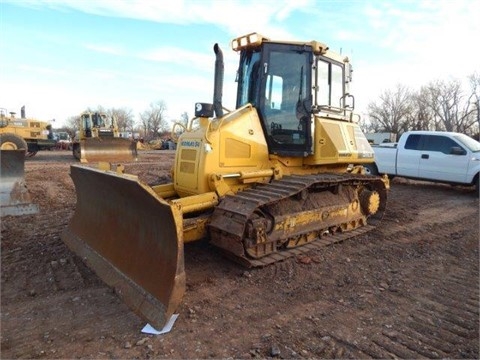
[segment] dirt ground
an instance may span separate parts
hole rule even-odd
[[[178,311],[179,317],[170,333],[158,336],[141,334],[145,322],[134,314],[116,295],[63,244],[60,237],[74,211],[76,201],[75,190],[69,175],[69,165],[74,162],[69,151],[42,152],[26,162],[26,180],[34,202],[40,206],[39,214],[1,219],[1,358],[175,358],[420,358],[479,358],[479,203],[471,189],[397,179],[392,182],[386,214],[380,226],[372,232],[309,253],[304,258],[294,258],[259,269],[247,270],[225,258],[205,241],[185,245],[185,262],[187,278],[187,293]],[[173,155],[171,151],[140,152],[138,163],[126,164],[127,171],[138,174],[146,183],[158,182],[169,176]]]

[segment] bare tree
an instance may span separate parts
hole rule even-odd
[[[74,116],[72,116],[68,117],[65,121],[65,126],[64,126],[66,130],[72,138],[74,137],[76,133],[80,128],[80,116],[78,115]]]
[[[368,120],[368,117],[360,117],[359,121],[358,119],[358,124],[364,133],[371,133],[380,132],[379,128],[379,124],[375,123],[377,122],[372,122]]]
[[[167,127],[167,120],[165,119],[166,107],[165,101],[161,100],[151,104],[149,109],[140,114],[141,122],[147,139],[154,139],[158,137],[159,133],[165,131]]]
[[[433,114],[428,104],[429,93],[425,87],[422,87],[419,92],[413,94],[412,99],[412,112],[409,116],[408,127],[409,130],[430,130],[433,126]]]
[[[186,127],[187,127],[189,121],[189,117],[187,112],[183,112],[180,117],[180,123]]]
[[[471,89],[471,93],[468,99],[466,107],[466,112],[471,116],[472,120],[477,125],[473,127],[474,129],[473,133],[477,133],[475,137],[480,141],[480,75],[476,72],[469,76],[470,85]]]
[[[84,111],[94,113],[92,112],[105,113],[106,115],[107,111],[103,106],[99,105],[97,105],[97,107],[89,107]]]
[[[372,124],[372,128],[376,131],[396,133],[398,137],[404,131],[408,130],[409,123],[411,119],[412,105],[412,94],[409,88],[401,84],[397,84],[393,91],[389,90],[384,91],[380,96],[379,102],[370,102],[367,107],[369,118]]]
[[[117,119],[117,124],[120,131],[124,132],[129,131],[133,132],[134,130],[135,123],[134,122],[133,113],[131,109],[123,108],[112,108],[108,110],[108,112],[109,116],[114,117]]]
[[[432,112],[434,121],[434,130],[441,130],[459,132],[467,134],[471,132],[474,123],[469,115],[468,108],[464,100],[465,96],[462,90],[461,82],[457,79],[449,81],[439,80],[429,83],[423,90],[428,94],[427,99],[428,105]]]
[[[140,125],[142,129],[143,135],[143,137],[147,140],[149,140],[149,136],[150,130],[148,120],[148,115],[144,113],[139,113],[140,121]]]
[[[397,137],[406,130],[434,130],[460,132],[472,136],[479,137],[480,121],[480,76],[476,72],[469,77],[471,89],[468,99],[462,89],[461,82],[456,79],[448,81],[442,80],[433,81],[422,87],[416,94],[403,85],[397,85],[393,91],[387,90],[382,93],[378,101],[369,103],[367,108],[370,122],[361,124],[362,129],[377,132],[391,132],[396,133]]]

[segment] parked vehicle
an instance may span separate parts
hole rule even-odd
[[[54,149],[56,145],[56,141],[53,136],[52,125],[47,121],[42,121],[35,119],[26,117],[25,112],[25,107],[21,107],[21,118],[15,117],[15,112],[10,112],[10,116],[7,116],[7,110],[4,108],[0,108],[0,149],[6,150],[26,149],[26,156],[29,157],[35,156],[38,151]]]
[[[66,150],[72,150],[72,140],[70,136],[67,132],[54,132],[53,136],[56,141],[57,141],[57,145],[56,147],[57,149]]]
[[[5,108],[0,108],[0,217],[7,216],[17,216],[37,213],[39,209],[37,205],[31,202],[31,197],[25,182],[25,156],[32,157],[40,150],[48,150],[55,146],[56,141],[53,138],[52,128],[49,122],[26,118],[25,113],[25,107],[21,107],[21,118],[15,117],[15,112],[11,112],[9,117]]]
[[[80,128],[73,140],[72,146],[73,156],[83,163],[101,161],[132,161],[137,159],[137,143],[132,139],[121,137],[115,116],[110,118],[104,113],[85,111],[80,116]]]
[[[375,157],[375,163],[364,165],[368,172],[375,175],[380,174],[386,174],[390,176],[398,176],[444,183],[476,186],[477,196],[479,192],[480,154],[480,142],[473,139],[463,134],[452,132],[428,131],[411,131],[403,134],[395,146],[373,146]]]

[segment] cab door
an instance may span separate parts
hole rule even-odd
[[[312,53],[312,47],[287,44],[264,44],[260,65],[260,74],[261,78],[257,104],[270,153],[282,156],[307,156],[313,153],[311,130],[312,115],[311,110],[312,98],[311,91]]]
[[[449,137],[441,135],[424,135],[425,139],[423,143],[423,148],[420,154],[419,163],[419,178],[462,183],[466,182],[466,169],[468,168],[469,158],[465,149],[458,143]]]
[[[401,176],[412,177],[416,178],[419,177],[419,168],[421,155],[421,151],[423,146],[423,136],[419,134],[410,134],[407,139],[405,143],[404,148],[397,150],[396,165],[396,171],[397,175]]]

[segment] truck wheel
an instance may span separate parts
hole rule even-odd
[[[374,163],[370,164],[365,164],[363,165],[365,169],[366,173],[366,174],[371,175],[379,175],[377,167]]]
[[[476,196],[477,198],[480,197],[480,174],[477,174],[476,185],[475,183]]]
[[[5,150],[19,150],[23,149],[27,150],[28,148],[26,141],[21,137],[15,134],[11,133],[3,133],[5,134],[0,134],[0,149]]]

